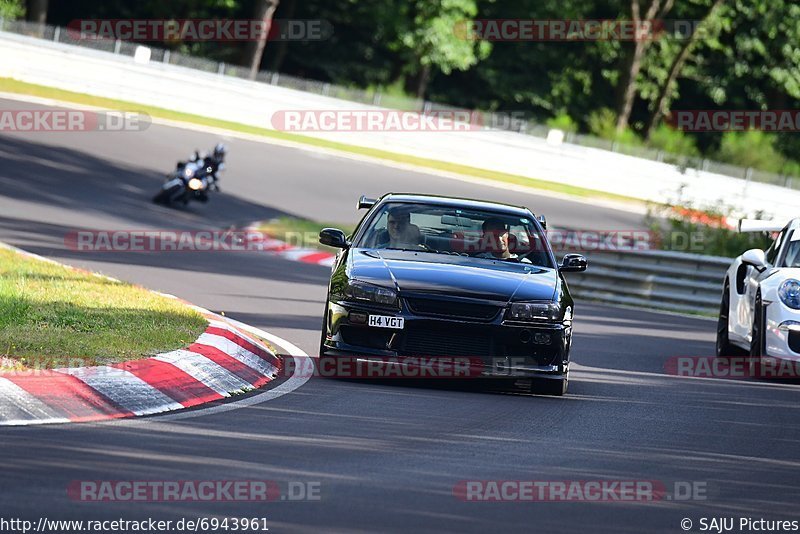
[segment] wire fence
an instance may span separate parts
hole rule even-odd
[[[402,96],[386,94],[378,90],[365,90],[335,85],[330,83],[295,77],[278,72],[260,71],[255,78],[257,82],[283,87],[363,104],[393,109],[426,113],[446,111],[461,112],[479,117],[482,124],[495,129],[504,130],[545,139],[551,129],[545,125],[504,113],[482,112]],[[800,177],[773,173],[757,169],[740,167],[703,158],[670,153],[649,147],[627,145],[591,135],[567,133],[565,142],[575,145],[606,150],[636,157],[675,165],[684,170],[694,169],[741,179],[800,190]],[[133,42],[99,39],[74,39],[65,28],[22,21],[11,21],[0,18],[0,30],[45,40],[133,57],[140,45]],[[250,68],[179,53],[166,49],[148,47],[151,51],[150,61],[170,64],[206,72],[243,79],[250,79]]]

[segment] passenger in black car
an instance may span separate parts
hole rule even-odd
[[[421,233],[419,227],[410,223],[410,212],[406,209],[396,208],[389,211],[387,221],[387,227],[389,242],[380,246],[380,248],[411,249],[417,249],[421,241]]]
[[[509,243],[510,237],[508,225],[499,218],[492,218],[485,220],[482,226],[482,235],[480,243],[485,251],[476,255],[476,257],[483,258],[522,262],[523,263],[532,263],[527,258],[518,256],[510,251]]]

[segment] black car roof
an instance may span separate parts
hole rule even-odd
[[[462,198],[433,195],[402,193],[389,193],[380,198],[380,202],[428,203],[446,206],[480,210],[498,211],[519,216],[527,216],[531,215],[531,211],[524,207],[511,205],[497,202],[493,202]]]

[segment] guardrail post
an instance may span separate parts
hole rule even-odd
[[[380,105],[382,96],[382,93],[380,92],[376,92],[373,96],[373,105],[377,106]]]
[[[330,91],[330,83],[325,83],[323,86],[322,94],[326,96],[328,96]]]
[[[275,85],[277,85],[279,81],[279,73],[277,72],[273,72],[271,76],[270,83],[270,84]]]
[[[164,63],[169,63],[170,55],[170,50],[166,49],[164,52],[163,58],[162,61]]]
[[[115,54],[119,54],[121,50],[121,41],[119,40],[115,40],[115,44],[114,51]]]
[[[225,64],[224,62],[220,62],[218,68],[218,75],[224,75],[225,71]]]
[[[59,42],[61,30],[60,26],[56,26],[54,32],[53,41],[55,42]]]

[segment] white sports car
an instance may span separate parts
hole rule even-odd
[[[728,269],[725,277],[717,331],[716,350],[717,356],[734,356],[749,352],[751,373],[759,368],[763,357],[800,362],[800,217],[785,226],[769,221],[741,220],[738,229],[742,232],[779,232],[768,250],[751,249],[736,258]]]

